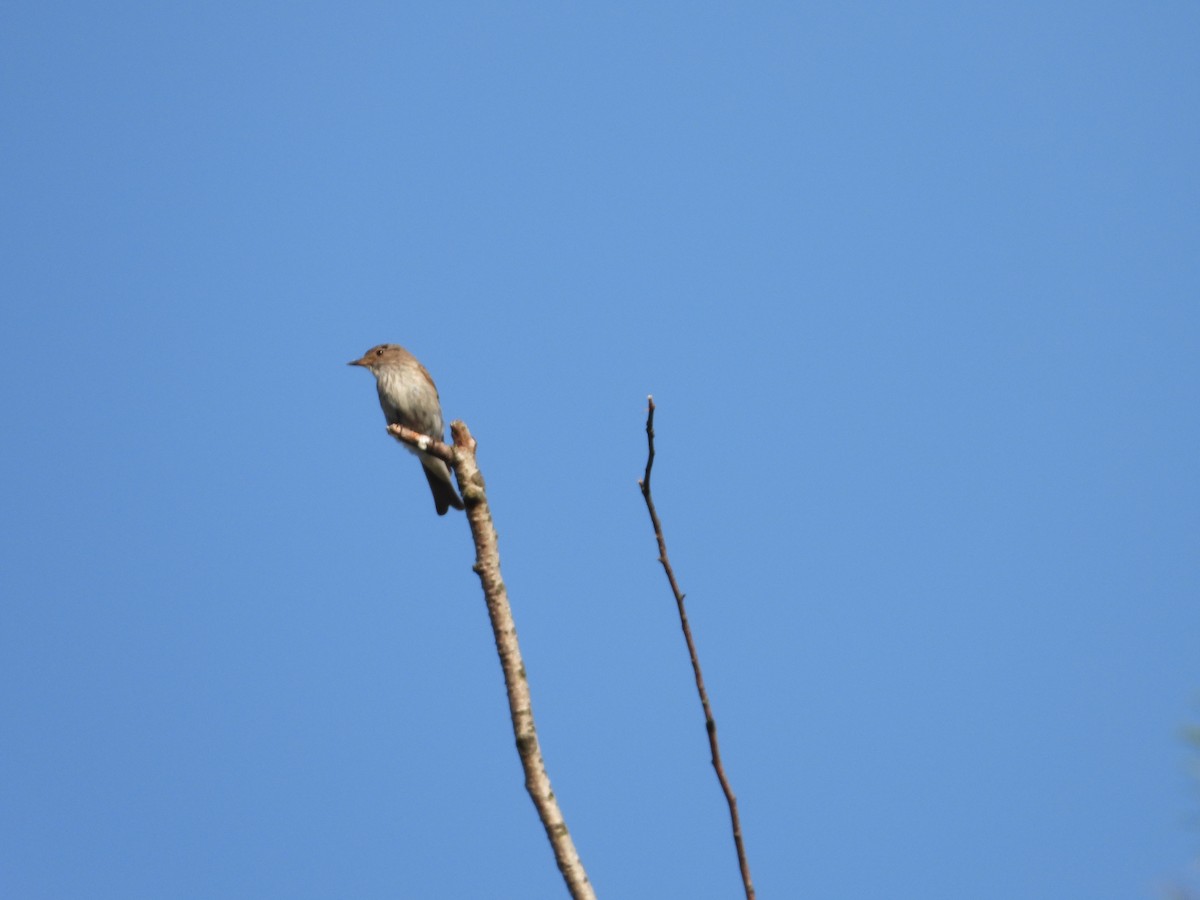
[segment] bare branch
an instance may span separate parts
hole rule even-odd
[[[474,570],[480,578],[505,682],[512,724],[526,785],[550,842],[559,868],[571,896],[577,900],[595,900],[595,895],[553,793],[535,729],[530,691],[518,643],[515,625],[501,573],[497,537],[486,496],[484,480],[476,461],[476,443],[464,422],[456,421],[451,424],[453,447],[398,425],[390,425],[387,430],[399,440],[446,461],[454,470],[463,499],[476,550]]]
[[[754,900],[755,895],[744,844],[736,799],[723,766],[720,754],[715,721],[705,687],[700,664],[685,608],[685,596],[680,589],[668,557],[663,531],[650,491],[651,472],[655,456],[653,421],[656,407],[651,395],[648,399],[648,413],[646,427],[648,442],[648,455],[644,476],[639,483],[652,523],[659,550],[659,561],[663,567],[675,599],[694,674],[696,685],[703,710],[710,747],[712,763],[729,808],[733,835],[741,875],[747,900]]]
[[[419,449],[442,460],[452,467],[455,462],[455,456],[454,449],[451,445],[432,439],[428,436],[399,424],[388,424],[387,429],[388,433],[402,443]]]

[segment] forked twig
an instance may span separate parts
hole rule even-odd
[[[680,589],[668,557],[663,530],[651,495],[650,482],[655,453],[653,422],[656,407],[651,395],[648,399],[648,415],[646,425],[648,444],[648,456],[643,479],[638,481],[649,512],[659,550],[659,561],[663,567],[675,599],[695,678],[696,686],[703,709],[711,753],[711,761],[728,804],[734,841],[741,875],[747,900],[754,900],[755,895],[744,844],[736,799],[721,760],[717,735],[717,729],[704,683],[700,663],[685,608],[685,596]]]
[[[517,749],[525,775],[525,784],[543,825],[568,890],[574,900],[595,900],[595,895],[551,787],[534,724],[529,686],[517,639],[517,633],[500,568],[497,537],[486,496],[484,480],[478,468],[475,455],[476,443],[463,421],[451,423],[452,447],[399,425],[390,425],[387,431],[403,443],[420,448],[448,463],[454,470],[463,499],[476,550],[475,570],[481,581],[503,673]]]

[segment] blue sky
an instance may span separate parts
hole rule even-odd
[[[435,374],[448,418],[464,418],[478,439],[549,771],[585,864],[602,897],[732,898],[740,883],[681,638],[636,483],[645,461],[645,395],[659,403],[655,493],[691,612],[760,897],[1155,898],[1174,885],[1200,885],[1200,796],[1180,730],[1200,718],[1200,423],[1200,116],[1200,13],[1193,4],[700,4],[23,4],[3,12],[0,335],[6,419],[0,531],[0,893],[13,897],[558,897],[564,892],[521,780],[464,518],[437,519],[417,464],[386,437],[369,376],[344,364],[378,341],[402,342]]]

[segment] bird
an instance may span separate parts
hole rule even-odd
[[[397,344],[387,343],[372,347],[359,359],[353,360],[347,365],[363,367],[375,376],[380,405],[389,425],[398,424],[440,441],[444,441],[444,422],[437,389],[428,371],[409,351]],[[450,507],[461,510],[465,507],[453,485],[448,467],[443,460],[406,444],[407,449],[419,457],[432,493],[438,516],[444,515]]]

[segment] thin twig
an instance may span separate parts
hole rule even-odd
[[[481,581],[503,673],[516,745],[525,776],[525,783],[545,830],[566,885],[574,900],[595,900],[595,895],[551,787],[534,724],[530,691],[518,643],[515,624],[501,573],[497,537],[486,496],[484,480],[476,461],[476,442],[463,422],[457,420],[451,424],[453,448],[399,425],[390,425],[387,431],[404,443],[418,447],[448,463],[453,467],[464,502],[476,550],[475,570]]]
[[[648,453],[644,476],[639,483],[652,522],[659,551],[659,561],[663,566],[675,599],[695,678],[696,686],[703,709],[711,753],[711,761],[728,804],[734,841],[741,875],[747,900],[754,900],[755,895],[743,839],[736,798],[722,764],[717,735],[717,729],[704,683],[700,663],[685,608],[685,596],[680,589],[668,557],[663,531],[650,491],[651,472],[655,456],[653,421],[656,408],[652,396],[648,398],[648,415],[646,425]]]

